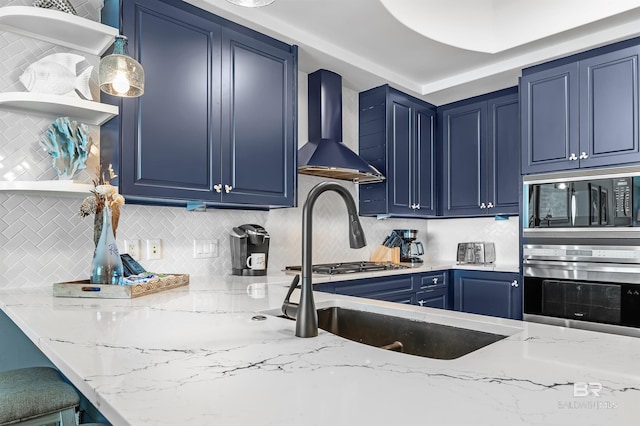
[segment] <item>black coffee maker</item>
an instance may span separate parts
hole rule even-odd
[[[230,234],[230,240],[232,260],[232,275],[255,276],[266,275],[267,269],[269,244],[270,236],[262,226],[254,224],[245,224],[234,228]]]
[[[424,261],[419,256],[424,255],[424,248],[421,242],[415,241],[417,236],[417,230],[413,229],[397,229],[393,231],[401,239],[400,252],[400,263],[421,263]]]

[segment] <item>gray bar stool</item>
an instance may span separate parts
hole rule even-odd
[[[79,402],[79,396],[74,388],[63,380],[60,375],[55,369],[48,367],[32,367],[0,372],[0,426],[11,425],[36,426],[59,422],[60,426],[69,426],[77,424],[75,412]]]

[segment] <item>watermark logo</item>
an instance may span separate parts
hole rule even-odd
[[[599,398],[603,387],[601,383],[595,382],[578,382],[573,384],[573,397],[587,397],[592,395]]]
[[[618,409],[617,403],[612,401],[602,400],[603,387],[601,383],[597,382],[577,382],[573,384],[573,395],[574,399],[570,401],[558,401],[558,409],[573,409],[602,410]]]

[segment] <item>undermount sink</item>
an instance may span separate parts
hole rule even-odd
[[[350,340],[372,346],[424,357],[447,360],[455,359],[503,339],[509,336],[463,328],[370,312],[355,310],[335,306],[318,310],[318,325],[321,329]]]
[[[320,302],[317,311],[319,328],[333,334],[352,341],[380,348],[423,357],[446,360],[455,359],[494,343],[521,331],[521,328],[472,319],[459,318],[457,312],[450,316],[448,311],[426,313],[415,311],[410,307],[395,308],[374,306],[366,303],[338,300]],[[279,309],[273,309],[262,313],[286,318]]]

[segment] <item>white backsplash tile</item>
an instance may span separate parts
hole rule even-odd
[[[221,275],[230,273],[231,264],[228,232],[233,227],[245,223],[256,223],[264,226],[271,236],[268,270],[278,270],[301,261],[302,206],[310,189],[324,178],[299,175],[298,208],[264,211],[223,210],[209,209],[204,212],[189,212],[184,208],[131,205],[123,206],[117,238],[120,248],[125,239],[162,239],[162,259],[151,261],[141,258],[140,262],[150,270],[198,275]],[[89,276],[93,250],[91,218],[80,218],[77,214],[81,198],[26,195],[0,192],[0,287],[47,286],[54,282],[83,279]],[[362,249],[352,250],[348,246],[346,206],[335,193],[325,193],[316,202],[313,219],[313,263],[368,259],[374,248],[394,229],[416,229],[430,260],[455,260],[455,248],[458,241],[487,240],[496,242],[498,260],[517,263],[517,217],[501,223],[489,219],[413,220],[361,218],[368,245]],[[56,178],[48,157],[39,145],[38,139],[53,119],[0,110],[0,180],[35,180]],[[24,90],[17,80],[22,71],[31,63],[47,54],[67,51],[61,47],[0,31],[0,92]],[[343,88],[343,132],[345,143],[352,149],[357,149],[358,93],[350,89]],[[299,77],[299,144],[307,142],[307,74],[300,72]],[[193,259],[193,239],[218,239],[219,257],[211,259]],[[98,160],[99,129],[91,125],[91,134],[96,144],[89,161],[88,170],[78,174],[77,179],[89,182]],[[77,1],[73,2],[80,15],[97,20],[100,0]],[[30,5],[32,0],[13,0],[5,5]],[[357,189],[353,183],[343,183],[357,200]],[[97,58],[87,58],[90,64],[97,65]],[[141,252],[145,253],[144,242]]]

